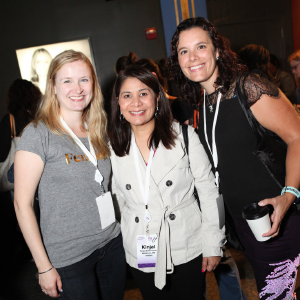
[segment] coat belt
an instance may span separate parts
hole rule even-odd
[[[176,206],[171,208],[168,206],[160,210],[148,209],[153,212],[159,212],[161,215],[161,221],[158,236],[158,249],[156,265],[155,274],[155,286],[160,289],[164,287],[166,283],[166,273],[172,274],[174,270],[174,266],[171,259],[170,238],[170,228],[167,219],[171,213],[182,209],[190,205],[196,201],[195,197],[193,195],[189,200],[182,202]],[[144,207],[137,207],[136,204],[130,204],[127,202],[124,204],[132,211],[143,213],[145,209]]]

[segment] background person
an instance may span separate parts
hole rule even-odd
[[[171,73],[183,90],[205,90],[200,105],[198,132],[201,141],[210,157],[207,141],[212,149],[212,135],[214,130],[216,150],[218,157],[218,170],[220,177],[220,187],[227,207],[234,221],[239,238],[245,250],[245,254],[253,267],[260,298],[265,300],[268,296],[278,299],[294,298],[294,289],[300,254],[300,216],[293,211],[292,207],[296,197],[293,193],[285,192],[282,187],[289,186],[299,190],[300,180],[300,120],[292,105],[281,91],[268,80],[254,73],[244,73],[245,67],[239,64],[236,56],[222,38],[213,24],[203,18],[186,19],[179,24],[171,42]],[[272,236],[268,242],[258,242],[246,222],[242,217],[243,206],[256,201],[261,206],[270,205],[274,208],[271,216],[272,228],[262,236]],[[199,99],[186,94],[193,104],[197,106]],[[206,140],[204,130],[208,136]],[[215,121],[216,127],[212,129]],[[206,117],[204,122],[204,112]]]
[[[115,66],[115,72],[117,75],[123,70],[137,61],[137,55],[135,53],[131,52],[130,52],[125,56],[123,56],[117,59]]]
[[[0,153],[0,163],[3,163],[7,158],[11,148],[11,131],[10,118],[9,114],[13,115],[15,122],[16,134],[18,137],[29,122],[34,119],[38,106],[41,100],[42,95],[39,89],[34,84],[29,81],[21,79],[15,79],[8,90],[7,99],[7,109],[9,113],[2,118],[0,125],[0,138],[1,142]],[[0,236],[1,240],[0,255],[0,292],[7,293],[6,287],[8,282],[14,278],[13,267],[16,261],[15,256],[16,244],[18,239],[17,222],[13,204],[13,197],[11,191],[0,193]],[[23,241],[22,237],[19,241]],[[17,246],[21,246],[19,242]]]
[[[294,74],[297,85],[296,91],[297,105],[300,105],[300,87],[299,83],[300,73],[300,50],[296,50],[288,59],[288,60],[290,64],[292,73]]]
[[[258,70],[262,71],[267,78],[271,81],[275,81],[272,75],[269,71],[270,54],[268,50],[264,47],[262,45],[250,44],[245,46],[238,52],[238,54],[242,62],[247,66],[249,71],[258,69]]]
[[[44,293],[52,297],[59,297],[63,300],[99,299],[99,289],[101,289],[102,299],[123,299],[126,265],[119,224],[114,221],[114,211],[107,198],[108,185],[111,171],[106,133],[106,117],[103,107],[103,101],[95,72],[91,63],[84,54],[69,49],[55,57],[50,66],[45,97],[35,120],[26,129],[21,137],[15,157],[15,208],[20,227],[36,264],[39,274],[39,283]],[[39,194],[41,235],[32,207],[34,194],[37,187]]]
[[[112,189],[116,196],[121,210],[121,226],[127,262],[144,299],[204,299],[205,285],[205,271],[213,271],[219,262],[222,254],[221,248],[224,242],[224,228],[219,230],[219,216],[216,201],[218,194],[207,156],[193,128],[188,127],[189,145],[189,155],[187,155],[180,124],[172,121],[169,102],[155,75],[144,67],[133,65],[120,73],[116,81],[112,99],[112,114],[110,140],[113,151],[111,157],[113,172]],[[147,256],[141,257],[137,247],[137,236],[150,243],[157,239],[157,258],[148,262]],[[194,185],[197,189],[201,203],[201,213],[194,195]],[[151,221],[145,219],[150,213]]]
[[[295,83],[293,77],[288,73],[280,69],[280,64],[278,59],[274,54],[270,54],[269,71],[272,75],[277,86],[286,96],[290,101],[293,104],[297,103],[296,102]]]

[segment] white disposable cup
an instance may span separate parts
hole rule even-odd
[[[268,207],[264,206],[265,207],[261,207],[256,203],[252,203],[243,208],[243,216],[246,220],[254,235],[257,240],[261,242],[269,240],[272,236],[264,237],[261,235],[267,232],[271,229],[271,224],[269,215],[269,211]]]

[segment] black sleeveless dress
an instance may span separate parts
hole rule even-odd
[[[235,81],[228,92],[222,98],[220,103],[215,135],[219,162],[218,167],[220,178],[220,190],[223,195],[226,206],[234,222],[238,236],[245,250],[245,254],[253,267],[260,299],[268,299],[272,296],[276,299],[295,299],[292,293],[300,258],[300,216],[288,212],[282,221],[279,235],[265,242],[257,242],[247,223],[242,217],[242,209],[247,204],[280,195],[281,189],[270,175],[266,167],[253,152],[256,142],[256,138],[242,109],[236,92]],[[248,102],[250,106],[260,99],[263,94],[270,95],[275,102],[279,95],[278,88],[267,80],[256,75],[250,75],[245,81]],[[216,107],[217,91],[207,97],[206,103],[213,108],[205,107],[208,142],[212,148],[212,126]],[[198,134],[212,164],[212,158],[205,139],[204,128],[203,109],[200,107],[199,114]]]

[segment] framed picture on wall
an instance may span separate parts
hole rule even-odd
[[[22,78],[28,80],[32,82],[37,86],[38,86],[43,94],[45,93],[47,73],[51,62],[54,57],[63,51],[72,49],[83,53],[89,58],[93,65],[96,71],[96,68],[93,57],[90,42],[90,38],[66,42],[44,45],[22,49],[16,50],[16,53],[21,74]]]

